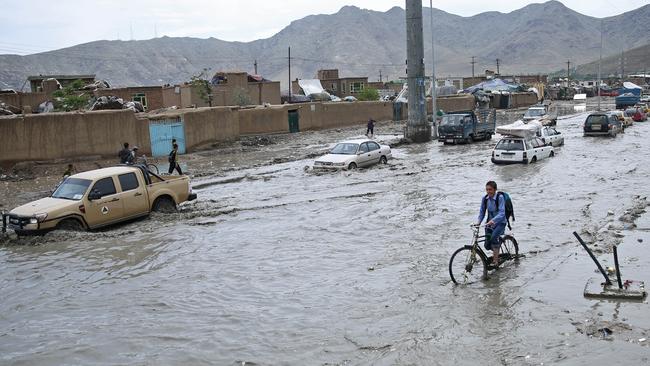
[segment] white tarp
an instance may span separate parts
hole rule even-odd
[[[627,89],[642,89],[641,87],[633,83],[629,82],[624,82],[623,85],[624,88]]]
[[[319,94],[325,92],[325,91],[319,79],[302,79],[298,81],[299,86],[301,87],[304,92],[305,95],[308,96],[314,94]]]
[[[536,135],[540,131],[542,127],[542,123],[536,120],[525,122],[521,120],[514,121],[514,123],[497,127],[496,132],[502,135],[508,135],[520,137],[532,137]]]

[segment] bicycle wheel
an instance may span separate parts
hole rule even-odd
[[[149,171],[158,175],[160,174],[159,171],[158,167],[154,164],[147,164],[147,168]]]
[[[518,244],[515,238],[509,235],[505,235],[502,239],[501,247],[499,256],[500,258],[500,262],[511,260],[517,260],[519,255],[518,250]]]
[[[464,246],[466,247],[459,248],[452,256],[449,263],[449,271],[452,281],[456,284],[469,284],[481,281],[482,280],[487,279],[487,264],[485,259],[478,251],[473,250],[472,246]]]

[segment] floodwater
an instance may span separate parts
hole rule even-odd
[[[495,166],[489,160],[494,141],[446,147],[440,144],[400,145],[388,165],[350,172],[315,174],[303,168],[312,161],[300,160],[228,172],[226,176],[204,177],[195,182],[200,200],[184,205],[178,214],[160,215],[96,233],[52,233],[42,237],[7,241],[0,249],[0,364],[5,365],[371,365],[539,365],[648,364],[650,350],[650,320],[647,302],[620,302],[583,299],[582,290],[596,268],[572,236],[574,230],[594,244],[600,258],[611,266],[610,244],[619,244],[623,277],[649,281],[650,218],[645,213],[648,191],[650,122],[637,124],[615,138],[584,138],[580,127],[587,114],[564,107],[557,128],[566,138],[554,157],[531,165]],[[513,197],[517,219],[513,230],[524,256],[516,266],[497,271],[486,283],[461,287],[451,284],[447,267],[452,252],[472,239],[469,224],[475,220],[486,181],[492,179]]]

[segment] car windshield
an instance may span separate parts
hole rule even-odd
[[[81,200],[90,185],[92,181],[84,179],[76,178],[67,178],[59,185],[51,197],[56,198],[66,199],[73,200]]]
[[[500,141],[499,142],[496,147],[497,150],[514,151],[523,151],[524,149],[524,145],[522,140],[504,139]]]
[[[603,124],[607,123],[607,116],[603,115],[592,115],[588,117],[586,123],[589,124]]]
[[[456,114],[454,115],[444,115],[442,118],[441,125],[460,125],[464,119],[466,117],[470,117],[466,115],[460,115]]]
[[[544,109],[539,108],[531,109],[528,109],[525,114],[525,117],[539,117],[544,115],[545,113]]]
[[[332,154],[353,155],[357,152],[359,145],[354,143],[339,143],[329,152]]]

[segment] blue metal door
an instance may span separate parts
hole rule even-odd
[[[184,154],[186,150],[184,128],[184,123],[180,117],[174,119],[150,121],[149,128],[151,144],[152,154],[155,157],[168,155],[172,148],[172,140],[175,139],[179,147],[177,152],[180,154]]]

